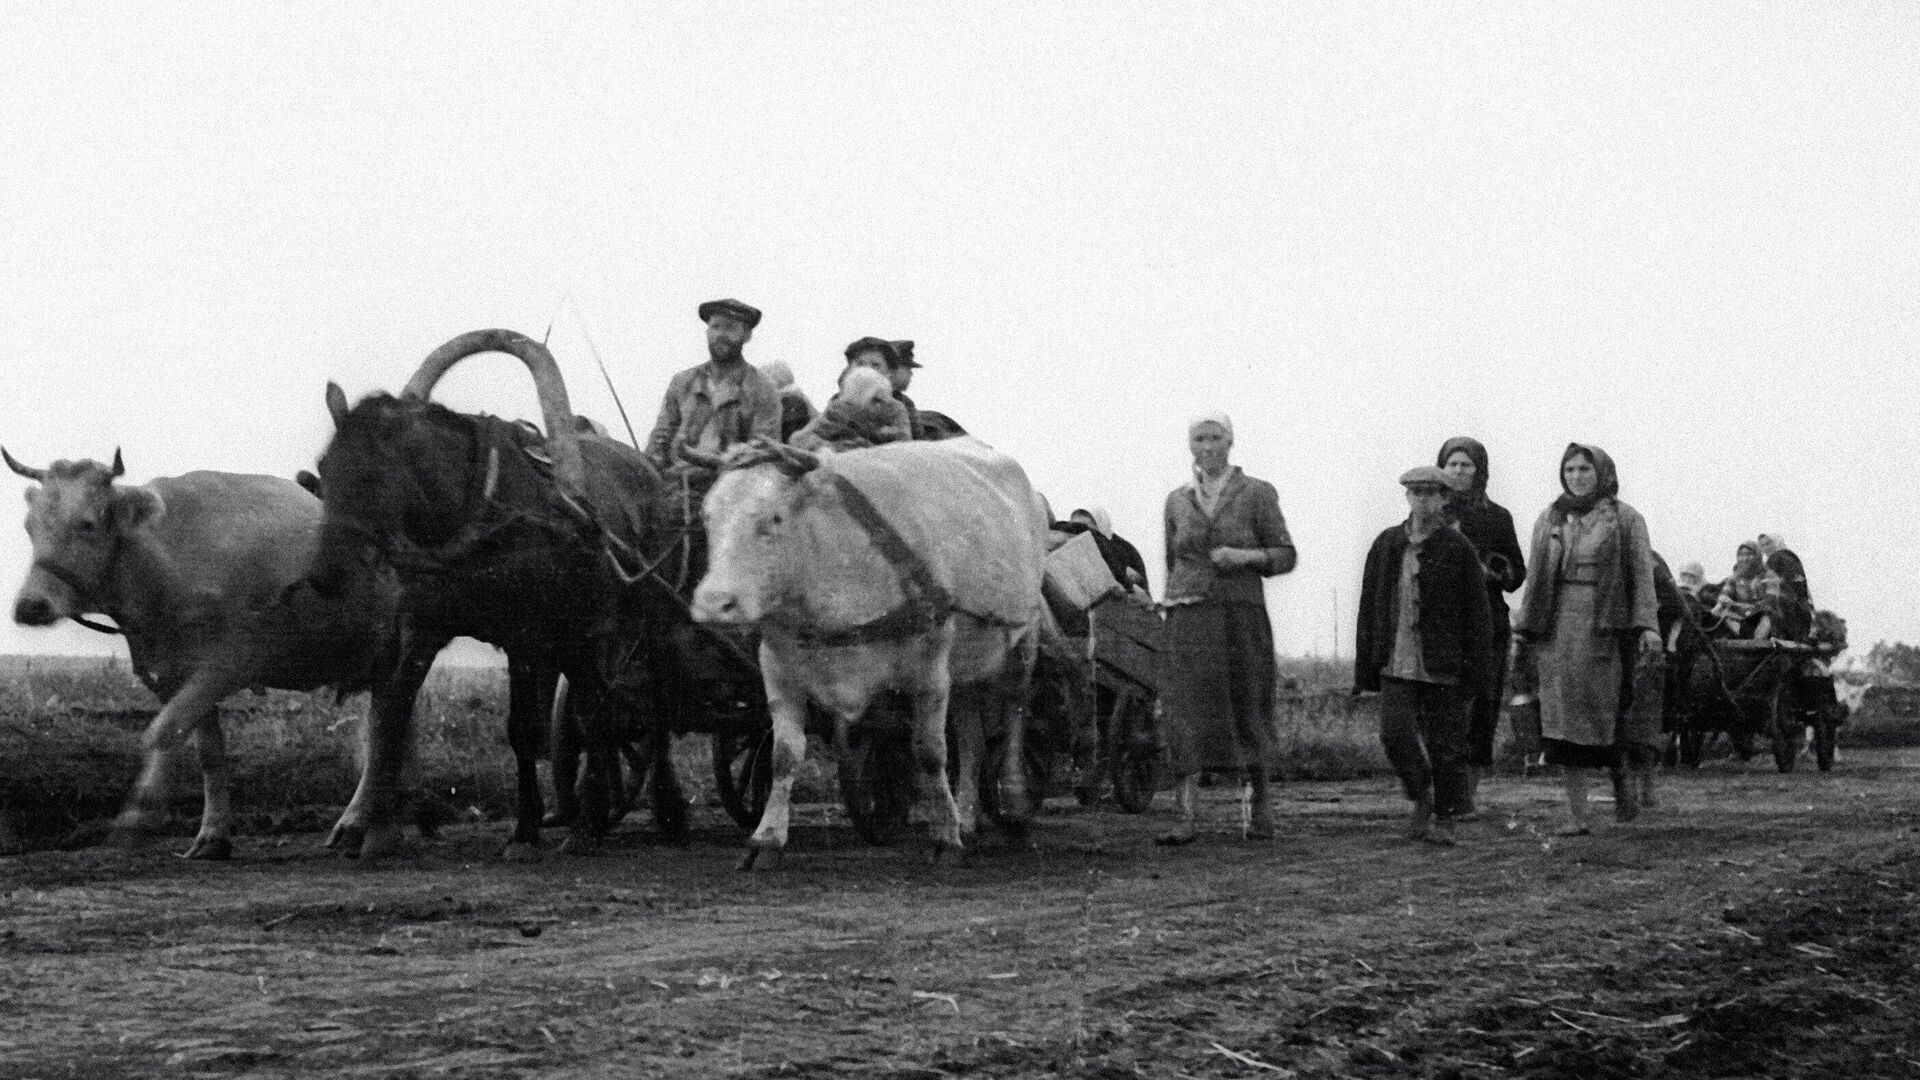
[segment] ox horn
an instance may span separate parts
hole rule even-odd
[[[786,470],[797,475],[811,471],[819,467],[821,460],[818,454],[787,444],[775,444],[775,450]]]
[[[534,382],[542,412],[546,435],[556,474],[563,486],[574,491],[584,491],[585,472],[579,437],[566,388],[557,363],[544,345],[516,332],[499,328],[465,333],[445,343],[426,358],[402,392],[402,396],[426,401],[440,378],[457,363],[474,354],[497,351],[517,357],[528,369]]]
[[[120,448],[116,447],[110,473],[111,478],[118,478],[125,474],[125,469]]]
[[[12,471],[23,477],[37,481],[43,481],[47,470],[32,468],[24,465],[14,458],[4,447],[0,447],[0,456],[4,457],[5,462]]]

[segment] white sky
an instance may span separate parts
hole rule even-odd
[[[133,479],[206,468],[291,474],[315,460],[329,433],[322,387],[396,390],[427,351],[458,332],[497,325],[539,335],[572,292],[643,436],[670,373],[705,356],[696,304],[735,295],[767,311],[748,357],[789,360],[817,402],[829,391],[845,342],[867,333],[919,341],[915,396],[1019,459],[1059,511],[1104,502],[1160,578],[1160,504],[1187,475],[1186,419],[1216,405],[1236,420],[1235,462],[1278,485],[1301,565],[1269,589],[1280,650],[1327,653],[1349,654],[1360,561],[1372,534],[1405,515],[1396,476],[1460,433],[1490,446],[1494,494],[1525,528],[1556,492],[1558,451],[1571,439],[1604,445],[1663,554],[1724,575],[1739,539],[1779,531],[1805,559],[1817,601],[1849,618],[1856,644],[1920,637],[1914,412],[1920,381],[1920,6],[1885,4],[890,4],[57,5],[0,1],[0,313],[6,333],[0,443],[30,463],[124,452]],[[457,370],[441,396],[458,407],[536,417],[528,380],[505,357]],[[577,321],[565,315],[552,334],[578,410],[618,426]],[[82,629],[30,630],[4,625],[0,652],[111,649]],[[23,530],[0,529],[0,583],[14,588],[30,556]]]

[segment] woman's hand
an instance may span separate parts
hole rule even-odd
[[[1639,637],[1638,648],[1639,657],[1642,662],[1647,662],[1659,656],[1663,650],[1663,646],[1660,636],[1656,630],[1650,629],[1643,629]]]
[[[1265,560],[1265,552],[1254,549],[1245,549],[1222,546],[1213,549],[1208,557],[1216,570],[1227,572],[1243,569],[1258,565]]]

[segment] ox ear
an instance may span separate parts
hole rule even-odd
[[[112,513],[115,524],[122,530],[131,530],[156,521],[164,516],[166,509],[165,502],[159,494],[145,487],[116,489],[113,494]]]
[[[329,381],[326,388],[325,397],[326,405],[337,430],[343,426],[349,411],[344,392],[337,383]]]

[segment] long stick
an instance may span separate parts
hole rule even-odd
[[[629,436],[630,442],[637,451],[641,448],[626,410],[612,381],[577,303],[570,292],[567,298],[568,304],[596,362]]]

